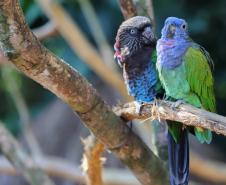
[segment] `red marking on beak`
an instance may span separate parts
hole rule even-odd
[[[121,55],[120,46],[119,42],[116,42],[114,45],[114,51],[115,49],[114,58],[119,65],[121,68],[124,61],[124,57]]]

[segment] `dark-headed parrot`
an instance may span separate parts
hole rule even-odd
[[[147,18],[142,16],[136,16],[125,21],[121,24],[118,30],[116,38],[116,42],[114,46],[115,52],[114,56],[119,65],[123,68],[123,75],[124,79],[129,95],[133,96],[136,100],[138,109],[140,104],[153,101],[155,97],[162,96],[163,92],[158,76],[156,65],[156,42],[157,40],[153,32],[152,27],[151,21]]]

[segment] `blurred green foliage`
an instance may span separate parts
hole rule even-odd
[[[215,63],[215,68],[214,72],[215,80],[215,87],[217,102],[218,112],[223,115],[226,115],[226,50],[225,46],[226,36],[226,0],[220,0],[216,1],[212,0],[153,0],[156,20],[157,34],[159,36],[166,17],[171,16],[178,16],[186,19],[189,25],[189,30],[192,38],[197,42],[205,47],[210,53]],[[104,33],[112,47],[113,45],[117,29],[123,19],[116,0],[91,0],[92,3],[100,21],[104,32]],[[29,107],[32,114],[40,111],[54,96],[39,85],[15,71],[15,79],[17,79],[21,90]],[[63,58],[84,75],[91,80],[95,75],[72,51],[65,41],[61,36],[56,36],[43,41],[44,45],[57,55]],[[1,98],[0,107],[0,119],[13,127],[13,125],[18,125],[19,121],[17,111],[9,95],[5,89],[3,79],[0,77],[0,94]],[[20,0],[24,12],[28,23],[31,28],[35,28],[44,25],[48,20],[44,13],[34,0]],[[76,0],[58,0],[57,2],[62,4],[67,11],[78,24],[92,44],[96,45],[84,17]]]

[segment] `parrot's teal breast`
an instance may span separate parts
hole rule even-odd
[[[167,96],[178,100],[182,100],[193,105],[197,107],[202,107],[199,99],[198,96],[191,91],[190,86],[187,80],[186,69],[185,65],[185,61],[183,61],[180,66],[177,67],[173,69],[169,69],[157,62],[157,66],[159,73],[159,77],[162,84],[165,90]]]
[[[159,72],[159,76],[163,86],[166,92],[166,95],[172,97],[176,99],[183,99],[189,93],[190,89],[190,87],[186,79],[186,72],[184,63],[181,63],[181,65],[173,69],[168,69],[163,66],[159,63],[157,63],[157,67]]]

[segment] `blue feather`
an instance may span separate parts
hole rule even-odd
[[[156,69],[154,65],[150,59],[150,62],[146,64],[143,64],[141,68],[140,66],[136,68],[134,67],[129,68],[131,67],[125,68],[127,67],[125,64],[124,69],[124,76],[125,82],[127,86],[127,89],[130,95],[134,97],[137,102],[149,102],[153,101],[156,96],[158,92],[156,90],[155,86],[157,82],[158,78]]]

